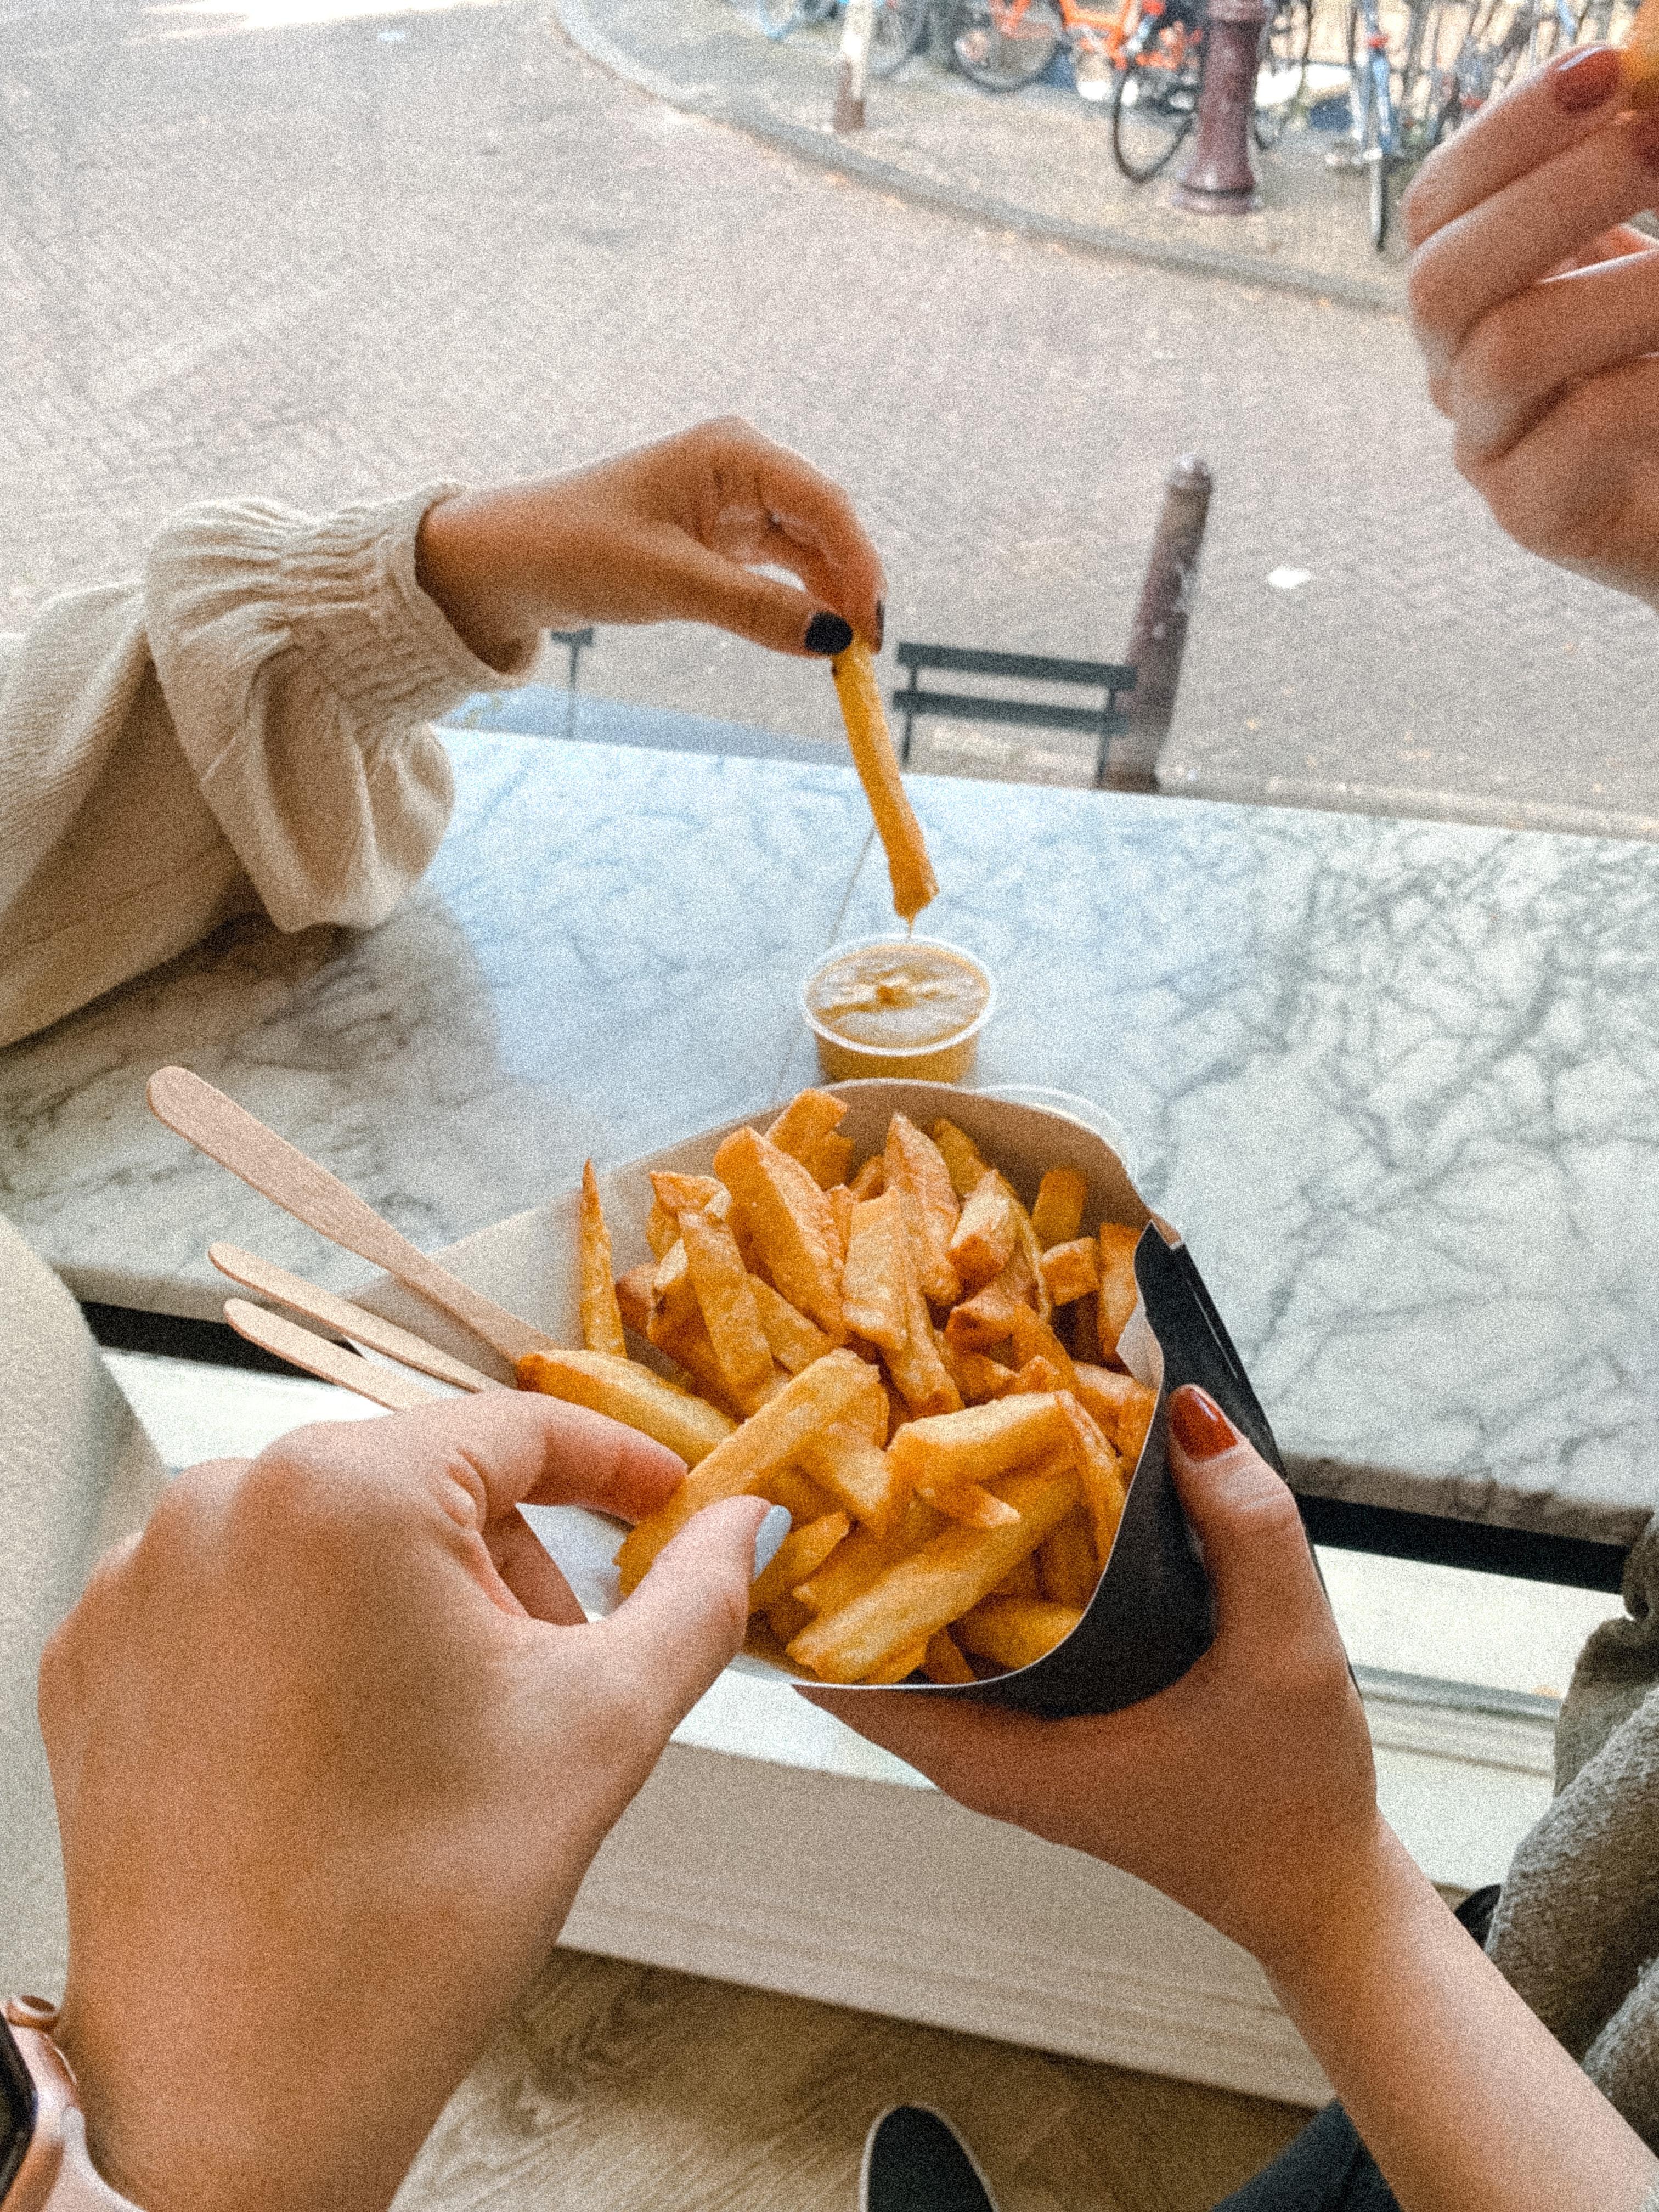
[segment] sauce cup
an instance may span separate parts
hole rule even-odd
[[[973,1066],[980,1033],[995,1008],[995,983],[980,962],[961,947],[925,936],[902,934],[836,945],[803,981],[799,994],[803,1016],[816,1036],[820,1068],[831,1081],[878,1077],[957,1083],[964,1079]],[[965,971],[977,986],[980,1003],[969,1018],[934,1036],[889,1042],[849,1034],[834,1025],[834,1016],[818,1010],[837,969],[868,966],[872,956],[902,971],[908,951],[922,956],[922,963],[936,971],[947,965]]]

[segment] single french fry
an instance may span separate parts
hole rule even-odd
[[[793,1586],[820,1567],[848,1533],[850,1524],[846,1513],[836,1510],[789,1534],[767,1566],[751,1585],[749,1598],[750,1614],[765,1611],[790,1595]]]
[[[893,1470],[887,1452],[848,1424],[833,1424],[803,1445],[797,1457],[797,1467],[866,1526],[881,1535],[896,1528],[908,1495],[908,1485]]]
[[[776,1362],[790,1374],[798,1373],[834,1347],[829,1337],[769,1284],[751,1273],[748,1283],[760,1325]]]
[[[930,1639],[924,1638],[917,1639],[874,1668],[862,1678],[866,1683],[872,1686],[902,1682],[923,1667]]]
[[[951,1305],[961,1297],[963,1284],[949,1256],[949,1244],[957,1223],[959,1209],[946,1164],[935,1144],[900,1112],[890,1118],[884,1153],[886,1188],[902,1194],[907,1229],[922,1291],[933,1304]]]
[[[907,1235],[898,1240],[896,1258],[900,1273],[906,1333],[902,1346],[887,1351],[886,1361],[890,1375],[913,1416],[939,1415],[961,1409],[962,1398],[943,1361],[928,1307],[918,1279],[914,1246]],[[903,1203],[903,1194],[892,1194]]]
[[[853,1176],[848,1186],[855,1200],[860,1203],[882,1196],[885,1187],[885,1165],[883,1153],[878,1152],[869,1156]]]
[[[854,640],[831,664],[854,764],[866,793],[887,859],[895,910],[908,922],[936,896],[938,888],[921,828],[905,792],[884,715],[873,656],[861,641]]]
[[[679,1238],[678,1219],[658,1200],[654,1199],[647,1219],[646,1233],[647,1244],[655,1260],[659,1261],[667,1255]]]
[[[787,1656],[798,1665],[829,1681],[854,1682],[920,1638],[930,1638],[983,1598],[1048,1532],[1079,1496],[1078,1476],[1068,1461],[1058,1459],[1002,1479],[998,1492],[1019,1516],[1012,1524],[986,1532],[953,1525],[885,1571],[874,1583],[832,1612],[822,1613],[787,1646]]]
[[[579,1307],[580,1330],[585,1348],[625,1358],[627,1344],[615,1286],[611,1245],[592,1160],[584,1164],[579,1206]]]
[[[969,1683],[976,1679],[947,1629],[939,1629],[928,1638],[924,1652],[923,1670],[930,1682],[944,1684]]]
[[[825,1189],[842,1182],[850,1166],[854,1148],[850,1140],[836,1133],[847,1109],[844,1102],[820,1091],[808,1090],[799,1093],[765,1133],[769,1141],[799,1161]]]
[[[965,1404],[980,1404],[1004,1395],[1014,1385],[1015,1376],[1012,1370],[985,1354],[953,1345],[947,1334],[938,1341],[941,1358]]]
[[[814,1614],[836,1609],[869,1586],[886,1568],[918,1550],[945,1525],[943,1517],[930,1504],[913,1496],[906,1500],[897,1528],[886,1536],[878,1536],[871,1528],[855,1526],[821,1569],[795,1587],[793,1594]]]
[[[671,1331],[695,1320],[699,1313],[696,1292],[690,1279],[689,1261],[683,1238],[677,1235],[675,1242],[657,1263],[653,1277],[652,1288],[653,1320],[658,1326]]]
[[[771,1503],[783,1506],[791,1515],[792,1530],[799,1528],[837,1510],[837,1501],[793,1465],[771,1470],[758,1486],[757,1493],[767,1497]]]
[[[692,1468],[735,1432],[735,1424],[719,1410],[672,1388],[650,1369],[625,1358],[583,1350],[529,1353],[518,1364],[518,1386],[587,1407],[651,1436],[682,1456]]]
[[[963,1350],[985,1352],[1009,1339],[1017,1311],[1033,1307],[1033,1264],[1022,1240],[1002,1270],[992,1280],[952,1309],[945,1325],[947,1340]]]
[[[880,1376],[854,1353],[844,1349],[830,1352],[783,1385],[761,1408],[702,1457],[665,1504],[633,1529],[617,1556],[624,1595],[636,1586],[657,1553],[698,1510],[719,1498],[763,1490],[767,1476],[792,1464],[804,1444],[822,1429],[840,1419],[857,1420],[860,1405],[882,1394]]]
[[[811,1611],[792,1595],[787,1594],[767,1609],[767,1624],[781,1646],[784,1646],[813,1619]]]
[[[1633,110],[1647,110],[1659,106],[1659,8],[1655,0],[1641,0],[1621,54],[1622,91],[1624,104]]]
[[[693,1297],[688,1306],[670,1307],[660,1303],[654,1304],[647,1322],[647,1338],[652,1345],[684,1369],[694,1382],[699,1393],[721,1411],[741,1421],[752,1408],[733,1396],[702,1316]]]
[[[734,1207],[733,1230],[745,1230],[777,1289],[838,1343],[844,1341],[846,1331],[842,1303],[842,1252],[833,1211],[823,1192],[800,1164],[750,1129],[744,1127],[726,1138],[713,1162],[717,1176],[731,1191]]]
[[[919,1486],[918,1492],[946,1519],[975,1529],[992,1530],[1008,1525],[1017,1517],[1016,1511],[978,1482],[966,1481],[947,1486],[928,1483]]]
[[[963,1285],[971,1291],[982,1287],[996,1277],[1009,1262],[1020,1240],[1012,1193],[1000,1176],[988,1170],[963,1205],[948,1248],[948,1256]]]
[[[1028,1555],[999,1583],[990,1595],[994,1597],[1007,1596],[1040,1599],[1044,1594],[1040,1586],[1035,1555]]]
[[[1097,1422],[1115,1449],[1127,1470],[1132,1473],[1138,1464],[1157,1406],[1157,1393],[1129,1375],[1079,1362],[1077,1366],[1076,1395]]]
[[[653,1171],[650,1177],[656,1202],[675,1218],[678,1230],[678,1216],[689,1210],[714,1210],[722,1219],[729,1215],[730,1197],[724,1186],[714,1177],[665,1170]]]
[[[747,1413],[752,1413],[769,1394],[775,1372],[769,1343],[761,1324],[748,1273],[731,1228],[709,1213],[688,1207],[679,1217],[690,1281],[729,1395]]]
[[[942,1117],[933,1126],[932,1136],[946,1164],[957,1199],[965,1201],[986,1175],[992,1170],[971,1139],[954,1123]]]
[[[654,1261],[643,1261],[617,1279],[615,1287],[619,1310],[625,1328],[647,1340],[653,1303],[653,1284],[657,1267]]]
[[[1118,1454],[1091,1415],[1069,1391],[1060,1395],[1059,1402],[1073,1438],[1078,1470],[1101,1570],[1105,1569],[1126,1501],[1127,1486]]]
[[[1039,1599],[990,1597],[963,1614],[955,1626],[954,1635],[962,1647],[1012,1669],[1030,1665],[1044,1656],[1073,1631],[1081,1619],[1081,1609]]]
[[[890,1352],[902,1350],[908,1334],[904,1294],[906,1233],[901,1194],[894,1191],[854,1206],[842,1278],[843,1315],[846,1326],[859,1336]]]
[[[1044,1250],[1077,1237],[1087,1195],[1087,1179],[1077,1170],[1061,1167],[1048,1170],[1042,1176],[1030,1218],[1037,1239]]]
[[[1049,1322],[1042,1320],[1030,1309],[1023,1309],[1015,1316],[1010,1336],[1014,1356],[1022,1367],[1036,1358],[1042,1359],[1062,1377],[1060,1387],[1075,1391],[1077,1380],[1073,1360]]]
[[[1015,1218],[1020,1238],[1020,1248],[1030,1276],[1030,1301],[1043,1321],[1051,1319],[1052,1304],[1042,1268],[1042,1249],[1029,1214],[1015,1198]]]
[[[894,1437],[888,1449],[902,1477],[926,1495],[925,1487],[948,1490],[972,1481],[987,1484],[1057,1448],[1074,1449],[1073,1433],[1057,1395],[1007,1396],[945,1415],[914,1420]]]
[[[1050,1245],[1044,1253],[1041,1269],[1054,1307],[1064,1307],[1099,1289],[1101,1279],[1099,1248],[1096,1238],[1081,1237]]]
[[[853,1214],[857,1202],[849,1187],[844,1182],[836,1182],[826,1188],[826,1195],[834,1221],[843,1262],[850,1236]]]
[[[1134,1310],[1139,1294],[1133,1271],[1133,1255],[1142,1232],[1123,1224],[1102,1224],[1098,1232],[1101,1274],[1099,1291],[1099,1335],[1103,1357],[1113,1357],[1119,1337]]]
[[[1041,1595],[1054,1602],[1081,1608],[1086,1607],[1097,1585],[1100,1571],[1091,1525],[1084,1510],[1077,1509],[1062,1518],[1042,1542],[1035,1555]]]

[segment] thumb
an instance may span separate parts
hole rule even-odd
[[[757,1548],[787,1533],[788,1515],[763,1498],[745,1496],[718,1502],[696,1513],[658,1556],[636,1589],[606,1620],[594,1625],[611,1644],[617,1662],[654,1705],[664,1741],[741,1649],[747,1626],[750,1589],[757,1571]],[[768,1525],[775,1513],[779,1527]]]
[[[1237,1644],[1279,1643],[1291,1627],[1316,1613],[1329,1622],[1329,1609],[1294,1496],[1284,1481],[1242,1437],[1208,1393],[1189,1384],[1174,1394],[1169,1406],[1170,1465],[1180,1500],[1201,1544],[1215,1607],[1218,1641],[1224,1638]]]

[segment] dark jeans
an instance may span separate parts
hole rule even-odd
[[[1398,2203],[1340,2104],[1334,2103],[1322,2109],[1277,2159],[1215,2208],[1215,2212],[1399,2212]],[[1477,1942],[1484,1942],[1499,1891],[1495,1885],[1475,1892],[1458,1909],[1456,1916]]]

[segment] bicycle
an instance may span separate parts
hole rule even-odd
[[[1146,182],[1163,171],[1188,136],[1196,119],[1202,87],[1204,48],[1203,0],[1141,0],[1121,52],[1112,106],[1112,146],[1120,171],[1133,182]],[[1255,143],[1263,152],[1276,145],[1304,88],[1312,31],[1312,0],[1277,0],[1261,32],[1251,127]]]

